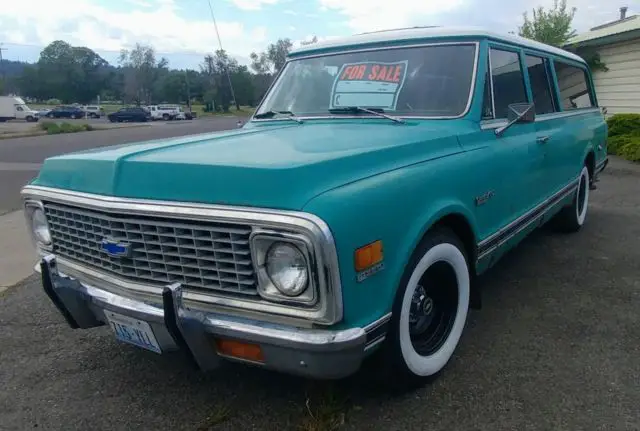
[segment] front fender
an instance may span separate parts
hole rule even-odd
[[[328,224],[334,236],[337,248],[342,286],[344,307],[344,320],[340,325],[345,327],[364,326],[391,311],[396,291],[405,268],[414,250],[427,230],[442,217],[453,214],[465,216],[477,238],[473,214],[465,197],[465,180],[458,170],[456,159],[464,155],[460,154],[420,163],[360,180],[326,192],[316,197],[305,205],[304,211],[318,215]],[[384,268],[358,283],[354,263],[354,250],[377,240],[382,240],[384,252]]]

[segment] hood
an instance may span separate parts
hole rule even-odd
[[[49,158],[45,161],[38,177],[32,184],[97,194],[135,198],[182,201],[288,209],[301,209],[310,199],[326,191],[357,180],[408,165],[462,151],[454,134],[470,124],[463,120],[418,121],[398,124],[385,120],[364,120],[316,120],[298,124],[279,121],[257,125],[249,124],[237,130],[116,146]]]

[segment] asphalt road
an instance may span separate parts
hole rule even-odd
[[[166,138],[229,129],[236,127],[238,117],[211,117],[189,121],[152,123],[148,126],[135,127],[70,134],[64,134],[0,140],[0,214],[21,208],[19,193],[20,188],[36,175],[43,160],[48,157],[65,153],[104,146],[136,142],[153,139]]]
[[[472,312],[461,345],[444,374],[435,383],[405,395],[386,394],[370,384],[372,369],[341,382],[318,383],[237,365],[206,375],[190,369],[181,355],[161,356],[117,343],[107,328],[85,331],[68,329],[33,277],[0,294],[0,429],[93,430],[155,429],[160,430],[324,430],[336,425],[341,430],[640,430],[640,227],[640,167],[615,160],[602,177],[598,191],[592,194],[586,226],[579,234],[561,235],[544,228],[531,236],[480,281],[484,290],[483,310]]]

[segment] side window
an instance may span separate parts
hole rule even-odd
[[[533,99],[535,106],[535,111],[537,115],[551,113],[556,111],[551,89],[551,80],[549,77],[548,60],[536,56],[526,55],[526,62]]]
[[[495,118],[506,118],[508,111],[508,105],[515,103],[526,103],[527,101],[523,75],[519,58],[519,54],[515,52],[491,48],[490,53],[491,71],[493,90],[495,113]]]
[[[595,104],[591,96],[591,89],[587,77],[587,73],[584,69],[567,64],[560,61],[554,61],[554,66],[558,84],[558,89],[560,93],[561,104],[564,110],[568,110],[593,107]]]
[[[16,110],[22,112],[23,110],[23,108],[19,106],[18,107],[17,105]]]

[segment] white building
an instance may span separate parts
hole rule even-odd
[[[593,78],[598,100],[600,106],[606,107],[609,115],[619,113],[640,113],[640,15],[626,16],[627,8],[623,6],[620,10],[620,19],[593,28],[589,31],[578,35],[568,42],[564,49],[573,51],[587,59],[597,53],[608,70],[593,70]]]

